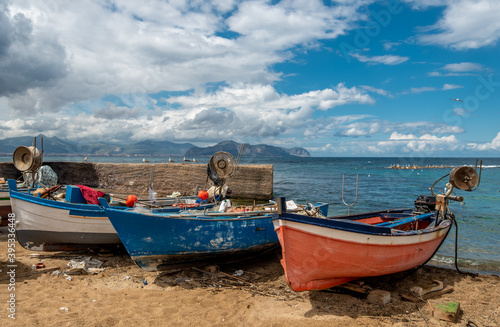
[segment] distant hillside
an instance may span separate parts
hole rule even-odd
[[[246,157],[289,157],[293,156],[310,157],[310,153],[306,150],[302,148],[295,148],[287,149],[263,144],[255,145],[245,144],[242,155]],[[223,141],[213,146],[202,148],[196,146],[189,149],[185,154],[186,157],[191,157],[210,156],[216,152],[223,151],[230,153],[235,157],[237,157],[241,144],[233,141]]]
[[[183,156],[186,151],[194,146],[192,143],[183,143],[179,144],[167,141],[143,141],[131,144],[118,145],[114,144],[109,144],[101,142],[82,145],[67,141],[62,140],[56,137],[47,137],[41,134],[36,137],[38,150],[41,149],[41,141],[43,137],[43,149],[45,155],[86,155],[109,156],[117,155],[139,156]],[[32,146],[35,137],[27,136],[29,137],[17,137],[0,140],[0,153],[5,154],[12,154],[18,146]]]
[[[56,137],[50,137],[52,138],[45,137],[42,133],[36,137],[36,145],[38,149],[41,149],[41,143],[43,137],[43,149],[46,154],[52,154],[56,155],[63,154],[68,154],[77,153],[75,144],[62,140]],[[0,153],[7,154],[12,154],[18,146],[32,146],[35,138],[31,136],[27,136],[25,137],[17,137],[0,140]]]
[[[96,155],[102,156],[115,155],[140,156],[181,156],[190,148],[194,146],[192,143],[185,143],[179,144],[167,141],[155,141],[147,140],[131,144],[121,145],[113,145],[102,143],[96,143],[80,146],[79,149],[80,153]]]
[[[195,146],[190,143],[175,143],[167,141],[156,141],[148,140],[130,144],[117,145],[100,142],[81,145],[71,142],[63,140],[57,137],[47,137],[41,134],[36,137],[37,143],[37,148],[41,150],[41,141],[43,137],[43,146],[44,154],[49,156],[68,155],[123,156],[160,156],[164,157],[169,156],[177,157],[184,156],[188,158],[193,158],[206,156],[210,156],[219,151],[226,151],[237,157],[241,144],[231,141],[223,141],[214,146],[203,148]],[[262,144],[256,145],[245,144],[244,148],[243,155],[247,157],[286,157],[293,156],[310,157],[309,152],[302,148],[293,148],[289,149],[266,145]],[[5,155],[11,155],[18,146],[32,146],[35,137],[28,136],[26,137],[17,137],[0,140],[0,154]]]

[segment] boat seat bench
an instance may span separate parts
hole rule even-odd
[[[428,213],[420,215],[414,216],[413,216],[401,219],[394,221],[386,222],[377,224],[374,226],[387,227],[392,228],[416,221],[423,220],[427,218],[431,217],[435,214],[433,213]]]

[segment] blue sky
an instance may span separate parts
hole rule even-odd
[[[393,1],[230,1],[83,1],[73,2],[22,0],[0,1],[0,138],[42,134],[81,143],[97,141],[126,143],[149,139],[208,146],[224,140],[289,147],[304,147],[314,156],[464,156],[483,157],[500,156],[500,68],[498,40],[500,36],[500,2],[483,0]]]

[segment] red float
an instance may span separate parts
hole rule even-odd
[[[202,190],[198,192],[198,198],[202,199],[200,200],[204,200],[208,199],[209,194],[208,193],[206,190]]]
[[[129,195],[126,200],[126,206],[130,207],[134,207],[135,204],[138,200],[136,196],[134,195]]]

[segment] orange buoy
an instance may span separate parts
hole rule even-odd
[[[126,206],[130,207],[134,207],[135,204],[138,200],[136,196],[134,195],[128,195],[127,199],[126,200]]]
[[[204,200],[208,199],[209,194],[208,193],[206,190],[202,190],[198,192],[198,198],[202,199],[200,200]]]

